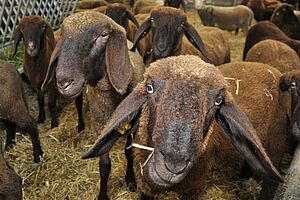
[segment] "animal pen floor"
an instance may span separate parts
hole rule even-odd
[[[44,199],[78,199],[91,200],[96,198],[99,188],[98,159],[84,160],[81,159],[82,154],[93,144],[97,136],[91,129],[90,124],[90,116],[88,110],[88,106],[85,101],[84,108],[84,116],[86,127],[82,133],[77,134],[77,113],[73,102],[66,106],[60,116],[58,128],[50,130],[50,125],[49,114],[45,123],[39,126],[41,143],[45,153],[44,160],[38,164],[33,164],[32,150],[32,146],[28,136],[24,136],[18,135],[18,141],[14,148],[5,154],[5,157],[10,164],[23,179],[23,197],[25,200]],[[237,171],[234,175],[230,169],[223,169],[221,173],[215,170],[211,170],[209,174],[208,185],[203,199],[216,200],[256,199],[258,196],[261,185],[252,179],[247,181],[239,180]],[[125,140],[123,138],[112,150],[110,155],[112,162],[112,171],[109,182],[109,194],[112,200],[123,200],[138,199],[139,195],[135,192],[131,192],[127,189],[124,177],[126,164],[124,153]],[[243,33],[237,34],[226,32],[226,36],[230,42],[231,48],[231,57],[232,61],[241,60],[245,37]],[[30,110],[33,116],[37,117],[38,111],[35,95],[29,90],[26,92],[31,95],[28,100]],[[200,25],[200,20],[198,15],[194,9],[188,12],[189,22],[198,28]],[[178,199],[177,194],[170,194],[166,195],[161,195],[159,199],[164,200]]]

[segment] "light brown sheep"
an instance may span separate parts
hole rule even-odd
[[[138,126],[137,132],[134,138],[134,166],[138,187],[142,194],[141,199],[150,199],[155,196],[159,199],[158,194],[167,191],[174,191],[180,194],[182,199],[199,199],[205,188],[207,175],[211,162],[220,155],[220,151],[225,156],[235,154],[234,160],[239,159],[229,143],[235,147],[253,168],[270,176],[263,182],[268,183],[270,177],[277,181],[282,180],[281,176],[271,162],[270,157],[277,166],[282,154],[285,139],[286,117],[285,108],[286,104],[279,104],[285,100],[285,95],[281,96],[278,89],[278,83],[281,73],[277,70],[267,65],[259,63],[245,63],[228,64],[221,66],[221,72],[214,66],[205,62],[196,56],[186,55],[165,58],[152,63],[145,73],[143,82],[138,85],[120,104],[114,112],[92,148],[84,154],[83,158],[89,158],[101,155],[107,151],[114,145],[116,137],[112,131],[116,128],[130,122],[133,127]],[[239,95],[232,96],[236,91],[235,85],[228,87],[223,75],[243,80],[240,85]],[[268,151],[270,158],[266,156]]]
[[[142,59],[138,54],[131,52],[129,55],[127,44],[126,34],[124,28],[119,25],[106,15],[92,11],[77,13],[66,18],[61,26],[62,42],[56,46],[51,58],[49,69],[43,87],[46,87],[55,75],[59,92],[65,96],[74,97],[80,94],[87,84],[87,93],[91,115],[91,119],[92,127],[95,132],[99,132],[103,127],[109,117],[121,100],[129,93],[131,88],[135,86],[139,80],[142,80],[143,70]],[[99,166],[101,181],[99,199],[108,199],[107,190],[107,183],[110,170],[110,160],[107,153],[100,158]],[[128,185],[134,184],[134,180],[127,180]]]

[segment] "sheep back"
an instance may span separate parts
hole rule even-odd
[[[246,59],[244,60],[248,61],[264,63],[272,66],[279,70],[282,73],[288,72],[295,69],[300,69],[300,61],[299,57],[296,52],[287,45],[282,42],[273,40],[264,40],[254,45],[247,54]]]
[[[228,80],[230,91],[233,95],[238,105],[246,114],[257,131],[257,135],[258,135],[269,156],[275,165],[278,166],[285,148],[286,137],[287,133],[288,120],[290,105],[290,99],[286,93],[279,91],[279,82],[281,75],[280,71],[268,65],[254,62],[233,62],[235,63],[230,63],[219,66],[219,68],[224,77],[233,78],[234,80]],[[237,159],[237,154],[228,143],[219,130],[216,136],[220,138],[214,140],[219,141],[217,149],[220,150],[218,155],[222,155],[225,160],[230,159],[231,162]],[[238,89],[235,79],[236,80],[240,80]]]

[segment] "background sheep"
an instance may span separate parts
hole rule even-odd
[[[214,64],[219,65],[230,61],[230,54],[229,45],[220,32],[215,34],[219,36],[214,37],[212,32],[203,32],[199,35],[196,29],[188,22],[185,13],[181,10],[169,7],[160,7],[152,10],[150,17],[141,25],[136,34],[132,50],[135,50],[139,41],[145,37],[149,32],[150,34],[149,41],[146,43],[151,46],[142,45],[143,49],[142,52],[149,52],[150,57],[146,62],[151,62],[168,56],[189,54],[198,55],[202,58],[208,60]],[[181,40],[184,33],[189,41]],[[214,46],[209,49],[205,46]],[[209,39],[204,41],[204,38],[208,38]],[[203,35],[208,34],[206,37]]]
[[[283,32],[274,24],[271,22],[265,21],[263,21],[258,23],[251,27],[246,38],[245,45],[243,53],[243,60],[245,60],[247,54],[251,47],[262,40],[271,39],[283,42],[289,46],[299,54],[300,43],[298,40],[294,40],[290,38]]]
[[[245,61],[248,61],[264,63],[274,67],[280,71],[282,73],[288,72],[293,70],[296,69],[300,69],[300,59],[296,52],[287,45],[282,42],[274,40],[271,40],[267,39],[269,40],[264,40],[256,44],[249,50],[245,59]]]
[[[106,15],[110,17],[116,22],[120,25],[125,28],[126,32],[127,39],[132,42],[133,42],[135,34],[139,25],[138,21],[136,19],[128,7],[123,4],[118,3],[114,3],[107,6],[105,13]]]
[[[29,134],[32,142],[33,150],[34,162],[40,162],[43,152],[40,145],[38,129],[36,124],[33,118],[29,114],[22,86],[22,81],[17,71],[14,66],[4,61],[0,61],[0,78],[1,86],[0,91],[1,95],[0,102],[0,119],[5,123],[7,135],[6,140],[5,149],[9,149],[15,144],[16,128],[19,128]]]
[[[254,115],[258,113],[265,115],[266,114],[256,110],[254,104],[266,102],[268,104],[260,104],[265,112],[266,106],[271,109],[269,114],[276,114],[278,107],[272,107],[272,103],[277,105],[279,99],[276,86],[272,86],[274,94],[274,102],[264,95],[264,91],[255,91],[263,99],[255,98],[251,107],[247,93],[251,91],[245,91],[245,96],[236,103],[230,91],[224,78],[216,67],[204,62],[196,56],[179,56],[162,59],[151,64],[144,75],[145,79],[118,106],[93,146],[82,158],[89,158],[98,156],[106,152],[115,142],[114,129],[131,121],[133,128],[138,122],[138,130],[134,138],[135,143],[153,148],[152,153],[138,148],[134,148],[134,166],[138,187],[143,193],[141,199],[150,199],[149,196],[156,197],[158,193],[165,191],[175,191],[181,194],[182,199],[198,199],[204,189],[209,164],[214,156],[214,145],[227,139],[247,160],[256,170],[266,173],[275,180],[281,180],[280,175],[272,164],[259,139],[269,139],[270,144],[276,146],[275,151],[281,151],[279,143],[284,146],[284,135],[285,121],[275,125],[269,123],[268,119],[279,120],[271,115],[264,118]],[[265,64],[252,64],[251,70],[255,69],[257,77],[252,86],[257,87],[265,87],[268,81],[275,82],[279,80],[266,70],[271,68],[276,75],[281,73]],[[244,89],[248,87],[249,67],[239,71],[231,67],[231,70],[241,72],[242,76],[248,79],[241,79],[246,82]],[[257,128],[257,133],[249,120],[240,108],[244,109],[252,117]],[[222,132],[223,138],[216,133],[217,127],[212,127],[217,124],[213,122],[214,117]],[[281,157],[279,155],[272,152],[271,156]],[[285,113],[280,112],[279,116],[284,117]],[[273,129],[268,134],[263,131]],[[277,142],[271,144],[276,138]],[[222,146],[218,148],[223,150]],[[261,85],[253,85],[256,83]]]
[[[163,6],[164,5],[160,2],[153,0],[137,0],[134,5],[133,8],[133,12],[136,16],[136,14],[145,13],[150,13],[152,9],[153,9],[157,7]]]
[[[30,82],[33,88],[37,93],[37,98],[39,106],[39,113],[38,122],[43,123],[46,119],[45,115],[44,104],[44,96],[40,89],[41,86],[46,74],[49,61],[53,50],[55,45],[54,35],[51,26],[42,17],[38,16],[26,16],[21,19],[18,25],[14,34],[14,51],[13,55],[15,55],[17,51],[17,47],[22,39],[24,40],[24,71]],[[58,126],[57,118],[56,103],[56,91],[54,86],[50,86],[48,93],[48,105],[51,115],[51,128]]]
[[[216,26],[224,30],[232,31],[236,31],[235,33],[237,34],[239,29],[241,28],[246,35],[247,33],[252,21],[254,15],[251,9],[246,6],[242,5],[238,5],[240,6],[231,7],[227,7],[205,6],[201,7],[203,8],[198,9],[198,13],[203,24],[203,25],[208,26]]]
[[[55,74],[58,89],[61,94],[70,97],[74,97],[80,94],[88,83],[87,93],[90,109],[93,129],[97,132],[102,129],[104,124],[113,111],[129,90],[128,87],[134,87],[137,82],[142,79],[143,69],[141,57],[139,63],[133,63],[129,56],[126,37],[125,30],[110,18],[100,13],[91,11],[78,13],[65,19],[61,27],[62,39],[62,43],[57,45],[52,56],[50,66],[43,87],[50,83]],[[107,192],[107,183],[110,170],[110,160],[107,153],[100,158],[99,166],[101,181],[99,199],[108,199]],[[133,179],[129,179],[126,183],[135,184]]]
[[[285,3],[283,4],[282,4],[275,9],[270,20],[272,22],[278,26],[287,36],[293,39],[299,40],[300,38],[300,25],[298,20],[296,16],[293,11],[293,6]]]
[[[8,165],[5,160],[3,156],[2,146],[2,142],[0,142],[0,172],[1,170],[0,177],[0,198],[4,200],[22,200],[22,179],[16,173],[11,166]]]

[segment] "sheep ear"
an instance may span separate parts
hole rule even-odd
[[[145,37],[149,32],[151,29],[151,23],[150,18],[146,20],[138,29],[135,35],[134,41],[133,43],[133,47],[129,50],[134,51],[135,51],[136,48],[139,41]]]
[[[58,58],[61,50],[62,40],[60,40],[56,45],[51,55],[51,56],[47,71],[46,76],[43,83],[41,87],[41,91],[43,92],[46,91],[48,86],[52,81],[55,76],[56,69],[57,65]]]
[[[53,31],[51,27],[47,24],[46,25],[45,33],[50,42],[50,43],[54,49],[55,46],[55,40]]]
[[[14,56],[16,55],[18,46],[23,36],[22,32],[21,31],[19,26],[17,26],[15,31],[14,34],[14,49],[12,57],[13,56]]]
[[[137,20],[134,16],[131,11],[127,10],[127,18],[133,22],[136,26],[138,28],[139,28],[139,24]]]
[[[106,48],[105,59],[106,57],[106,68],[107,72],[110,82],[116,91],[121,94],[124,94],[126,91],[132,75],[132,68],[129,56],[126,36],[124,32],[118,30],[114,30],[111,35],[107,43]]]
[[[96,157],[100,156],[108,152],[112,148],[115,142],[123,135],[114,130],[122,125],[126,124],[132,121],[137,116],[143,105],[146,101],[147,96],[135,90],[127,96],[119,105],[114,112],[103,130],[102,130],[100,135],[92,147],[81,157],[84,159]]]
[[[227,102],[223,103],[216,113],[215,118],[225,136],[229,141],[245,158],[250,165],[256,170],[260,171],[269,176],[276,181],[283,181],[281,175],[273,165],[271,161],[263,147],[260,140],[256,134],[256,131],[247,117],[238,107],[234,100]]]
[[[282,91],[286,91],[290,88],[291,84],[291,78],[292,78],[289,73],[286,73],[282,75],[279,82],[279,86],[281,90]]]
[[[185,35],[190,42],[191,42],[193,46],[199,50],[203,55],[204,57],[210,61],[211,61],[208,57],[207,50],[206,52],[205,46],[201,38],[196,30],[192,25],[187,22],[183,25],[183,27]]]

